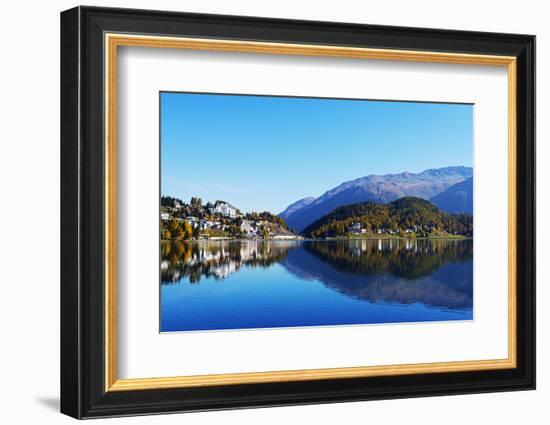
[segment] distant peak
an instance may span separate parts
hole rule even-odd
[[[279,216],[285,218],[289,215],[306,206],[310,204],[315,201],[316,198],[314,197],[309,196],[301,199],[289,205],[283,212],[279,213]]]
[[[473,168],[460,165],[428,169],[417,173],[406,171],[399,173],[380,175],[373,174],[347,181],[325,192],[319,197],[313,200],[305,198],[309,201],[300,200],[291,205],[280,214],[294,229],[301,230],[323,215],[340,206],[352,204],[357,202],[374,201],[382,203],[387,203],[399,198],[410,196],[425,200],[430,199],[446,190],[451,186],[473,177]],[[418,205],[419,201],[407,200],[406,202],[413,202]]]
[[[447,173],[451,172],[466,173],[471,173],[473,170],[473,168],[464,166],[460,165],[462,166],[450,166],[438,168],[435,168],[427,169],[420,173],[418,174],[429,173]]]

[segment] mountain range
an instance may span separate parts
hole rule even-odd
[[[313,197],[306,197],[295,202],[288,206],[284,211],[279,214],[278,215],[282,218],[286,220],[286,219],[297,211],[303,208],[313,202],[316,199]]]
[[[452,186],[445,191],[429,199],[431,202],[441,209],[449,213],[473,213],[473,178],[468,179],[463,181]]]
[[[379,203],[387,203],[405,196],[411,196],[429,200],[446,212],[472,212],[473,168],[464,166],[453,166],[435,169],[430,169],[417,173],[404,172],[396,174],[378,175],[370,175],[353,180],[345,182],[334,188],[329,190],[317,198],[310,197],[301,199],[288,206],[279,216],[285,219],[290,228],[300,232],[311,223],[340,206],[362,202],[371,201]]]

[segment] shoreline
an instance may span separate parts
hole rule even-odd
[[[237,238],[220,238],[198,239],[179,240],[171,239],[161,239],[160,242],[223,242],[238,241],[271,242],[306,242],[339,241],[362,240],[407,240],[411,241],[418,240],[473,240],[473,236],[454,235],[417,237],[411,238],[393,235],[391,236],[372,236],[350,237],[337,237],[321,238],[317,239],[313,238],[278,239],[259,239]]]
[[[450,235],[448,236],[434,236],[420,237],[410,238],[397,236],[385,237],[337,237],[333,238],[313,239],[306,239],[311,241],[332,240],[407,240],[411,241],[418,240],[473,240],[473,236]]]

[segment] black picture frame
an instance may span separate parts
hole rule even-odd
[[[82,418],[320,403],[535,389],[535,37],[531,35],[488,33],[261,18],[91,7],[77,7],[61,13],[61,412],[76,418]],[[105,245],[104,192],[105,185],[104,118],[104,36],[106,32],[130,33],[305,44],[513,56],[517,59],[517,367],[512,369],[339,379],[131,391],[105,392],[104,296]]]

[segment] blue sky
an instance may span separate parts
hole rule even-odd
[[[371,174],[414,172],[454,165],[473,166],[473,105],[302,98],[178,93],[162,92],[161,101],[161,194],[180,198],[188,203],[191,196],[200,196],[204,202],[222,199],[246,212],[267,210],[277,214],[297,200],[309,196],[316,197],[345,181]]]

